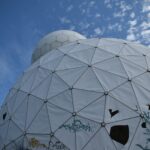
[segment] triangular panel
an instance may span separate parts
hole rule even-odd
[[[89,68],[80,78],[75,84],[74,87],[80,89],[95,91],[100,92],[104,92],[104,90],[102,86],[97,78],[95,74],[91,68]]]

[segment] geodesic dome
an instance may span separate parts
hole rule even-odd
[[[40,58],[27,69],[10,91],[5,100],[0,112],[0,149],[11,150],[21,149],[36,150],[140,150],[145,148],[147,150],[150,148],[150,91],[150,50],[144,46],[122,40],[112,39],[86,39],[74,42],[52,50],[48,53]]]
[[[85,39],[87,38],[82,35],[76,32],[67,30],[58,30],[60,31],[55,31],[51,33],[50,33],[42,38],[42,39],[38,44],[36,48],[33,53],[32,58],[32,62],[34,62],[42,56],[48,52],[55,48],[57,48],[71,42],[81,39]]]

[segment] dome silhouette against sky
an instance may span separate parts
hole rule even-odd
[[[71,40],[63,45],[56,45],[52,48],[51,46],[46,49],[40,44],[43,51],[43,55],[38,55],[39,51],[37,50],[37,57],[32,57],[33,64],[27,69],[10,90],[0,110],[0,149],[5,150],[20,150],[18,149],[29,150],[133,150],[150,149],[150,144],[149,140],[150,132],[150,59],[150,49],[142,45],[135,43],[117,39],[109,38],[97,38],[85,39],[83,35],[79,37],[77,33],[75,40]],[[50,41],[50,45],[54,43]],[[47,35],[45,38],[49,39]],[[36,55],[36,50],[34,54]]]

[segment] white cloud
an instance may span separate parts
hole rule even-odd
[[[122,31],[122,25],[118,23],[114,23],[116,24],[109,24],[108,26],[108,30],[113,31]]]
[[[104,0],[104,4],[106,5],[106,8],[112,8],[112,5],[110,0]]]
[[[71,5],[67,7],[66,11],[69,12],[73,9],[73,5]]]
[[[75,26],[73,25],[71,25],[70,28],[70,30],[75,30]]]
[[[140,26],[143,30],[150,28],[150,22],[143,21]]]
[[[141,33],[142,36],[146,38],[150,38],[150,30],[143,30]]]
[[[98,13],[96,13],[95,17],[98,18],[102,16]]]
[[[61,19],[60,17],[60,22],[64,24],[67,24],[72,22],[67,18],[65,17],[62,17]]]
[[[150,10],[150,3],[146,4],[144,4],[143,8],[143,12],[149,12]]]
[[[131,11],[132,7],[124,1],[119,1],[115,3],[116,7],[119,7],[119,10],[118,11],[113,13],[113,15],[115,18],[122,17],[126,16],[128,13],[130,9]]]
[[[133,11],[130,15],[131,18],[133,19],[135,17],[135,13]]]
[[[90,1],[89,6],[92,7],[95,3],[95,1]]]
[[[125,13],[121,11],[117,12],[114,12],[113,15],[115,18],[122,17],[126,16],[125,15]]]
[[[133,34],[135,33],[131,33],[127,35],[126,39],[130,41],[135,41],[136,39],[135,35]]]
[[[129,21],[130,26],[132,26],[132,27],[136,25],[137,24],[137,20],[136,19],[134,20]]]
[[[139,17],[135,18],[135,15],[131,13],[131,16],[130,14],[131,19],[132,20],[128,21],[129,27],[129,29],[128,29],[126,38],[129,40],[134,41],[138,41],[144,44],[149,45],[150,45],[150,0],[145,0],[142,2],[144,2],[142,7],[141,16],[142,17]]]
[[[102,33],[101,29],[98,27],[94,29],[95,34],[97,35],[101,35]]]

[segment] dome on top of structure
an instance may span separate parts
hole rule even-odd
[[[32,63],[34,62],[46,53],[52,50],[53,49],[57,48],[61,46],[80,39],[85,39],[87,38],[82,35],[76,32],[68,30],[59,30],[48,34],[42,38],[40,42],[38,44],[34,52],[33,51],[32,59]]]

